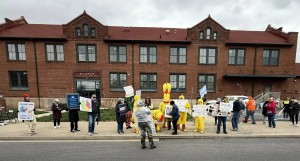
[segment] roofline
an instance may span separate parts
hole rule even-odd
[[[191,41],[189,40],[176,41],[166,40],[126,40],[110,39],[104,38],[103,40],[107,42],[122,42],[137,43],[139,42],[144,43],[156,42],[159,43],[178,43],[191,44]]]
[[[44,38],[30,37],[0,37],[0,40],[4,40],[15,39],[21,40],[19,39],[24,40],[54,40],[67,41],[67,39],[65,38]]]
[[[237,74],[226,74],[222,76],[225,78],[283,78],[285,79],[290,78],[294,78],[297,76],[293,75],[253,75]]]
[[[242,43],[236,42],[226,42],[225,45],[229,45],[230,47],[230,45],[235,46],[243,45],[244,47],[244,45],[251,46],[276,46],[287,47],[291,47],[295,45],[293,44],[276,44],[260,43],[244,43],[240,42]]]

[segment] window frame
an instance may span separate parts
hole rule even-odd
[[[61,44],[57,43],[59,44],[49,43],[45,43],[45,57],[46,61],[51,62],[64,62],[65,60],[64,48],[64,44]],[[48,56],[47,47],[49,45],[53,45],[54,52],[53,50],[54,57],[54,60],[48,60]],[[57,57],[57,53],[58,55],[57,50],[57,46],[62,46],[63,50],[63,60],[58,60]]]
[[[90,28],[88,24],[83,24],[82,27],[82,33],[83,37],[89,37],[90,35]]]
[[[205,84],[206,86],[208,94],[209,93],[215,93],[216,91],[216,74],[215,74],[199,73],[197,79],[198,79],[197,83],[198,89],[202,88]],[[208,77],[211,76],[212,76],[214,81],[213,83],[209,83],[208,81]],[[200,76],[204,76],[205,82],[200,82]],[[213,88],[210,87],[213,86]],[[212,84],[214,85],[209,85]]]
[[[245,65],[246,50],[245,48],[229,48],[228,51],[228,65],[242,66]],[[239,50],[243,50],[244,51],[243,54],[244,54],[243,57],[243,62],[242,64],[238,64],[238,60],[239,60],[238,58]],[[234,52],[234,63],[231,64],[230,61],[231,56],[230,55],[230,50],[233,50]]]
[[[205,39],[207,40],[211,40],[211,33],[212,31],[210,27],[209,26],[206,30],[206,32],[205,36],[206,34]]]
[[[218,40],[218,32],[214,32],[213,35],[213,40]]]
[[[143,91],[157,91],[157,73],[140,73],[140,89]],[[147,81],[142,81],[142,75],[146,75],[147,79]],[[146,82],[147,86],[147,88],[143,88],[142,86],[142,82]],[[155,86],[156,87],[150,88],[151,87],[150,83],[151,85],[151,82],[155,82]],[[155,77],[155,81],[151,81],[151,76],[154,75]]]
[[[171,46],[169,49],[169,57],[170,55],[169,60],[170,64],[187,64],[187,47],[177,46]],[[171,60],[171,55],[172,57],[171,52],[173,47],[174,48],[176,49],[176,55],[172,55],[174,56],[176,57],[176,62],[171,62],[172,58]],[[180,49],[185,49],[185,53],[184,58],[185,56],[185,62],[180,62],[181,59],[179,58],[181,57],[180,53]]]
[[[216,65],[217,63],[217,53],[218,51],[216,47],[199,47],[198,50],[198,63],[201,65]],[[214,49],[215,50],[214,63],[208,63],[210,59],[208,58],[210,58],[209,55],[209,51],[210,49]],[[206,53],[205,55],[206,63],[201,63],[200,59],[201,57],[201,49],[205,49]]]
[[[127,86],[128,82],[127,73],[125,72],[109,72],[109,90],[112,91],[124,91],[123,87],[126,86]],[[111,76],[112,74],[116,74],[117,76],[117,81],[116,79],[117,83],[117,86],[115,87],[112,86],[112,81]],[[121,74],[125,75],[126,81],[125,80],[125,85],[123,86],[122,87]]]
[[[272,48],[273,49],[269,48],[265,48],[267,49],[263,49],[262,54],[262,66],[272,66],[276,67],[275,66],[279,66],[279,65],[280,49],[276,49]],[[277,61],[276,65],[274,65],[273,66],[272,61],[274,58],[271,57],[271,56],[273,52],[273,51],[277,51],[277,56],[276,63]],[[265,51],[268,51],[268,55],[267,60],[268,58],[267,64],[265,64],[265,60],[264,55]]]
[[[170,73],[169,76],[169,81],[172,87],[171,93],[172,92],[186,92],[187,78],[187,74],[185,73]],[[179,88],[180,82],[180,76],[184,76],[184,88]],[[176,82],[176,86],[174,86],[173,82],[175,81],[171,80],[171,76],[175,76],[176,77],[176,81],[174,82]]]
[[[204,33],[205,32],[201,31],[199,33],[199,39],[202,40],[204,39]]]
[[[97,48],[96,44],[76,44],[76,55],[77,63],[97,63]],[[86,57],[86,61],[80,61],[79,58],[79,46],[83,46],[87,47],[85,49],[86,54],[85,52]],[[95,56],[95,61],[90,61],[89,58],[88,48],[89,46],[93,46],[95,49],[95,54],[94,52]]]
[[[8,71],[9,84],[10,90],[27,90],[29,89],[28,78],[28,71],[24,71],[26,70],[22,71]],[[13,72],[14,73],[16,73],[17,77],[17,86],[12,85],[15,84],[11,81],[14,81],[12,77]],[[23,72],[23,75],[26,75],[26,79],[24,80],[23,81],[26,81],[25,85],[21,85],[23,84],[22,81],[21,73],[22,74]]]
[[[76,27],[75,30],[75,36],[77,37],[81,37],[81,28],[80,27]]]
[[[157,46],[149,45],[141,45],[139,48],[139,63],[142,64],[156,64],[157,62]],[[142,54],[145,55],[146,55],[147,59],[146,57],[147,61],[145,62],[143,61],[142,63],[141,58],[141,53],[142,49],[141,51],[142,48],[146,48],[147,54]],[[150,50],[151,48],[155,48],[155,62],[150,62],[151,54],[150,55]]]
[[[109,58],[109,63],[127,63],[127,46],[125,45],[115,45],[111,44],[111,46],[110,44],[108,48],[109,52],[108,50]],[[112,61],[111,58],[112,54],[111,56],[110,49],[111,47],[115,47],[117,48],[116,51],[117,49],[116,54],[117,59],[116,61]],[[124,61],[120,61],[120,47],[125,47],[125,59]]]
[[[96,28],[92,27],[90,29],[90,37],[96,37],[97,36],[97,32]]]
[[[26,46],[24,42],[7,42],[6,44],[7,60],[10,61],[21,61],[23,62],[27,60],[26,50]],[[10,60],[10,56],[9,45],[14,45],[15,53],[16,60],[15,58],[15,60],[11,59]],[[21,55],[20,57],[19,45],[24,45],[24,58],[25,56],[24,60],[20,60]]]

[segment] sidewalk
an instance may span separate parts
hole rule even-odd
[[[4,126],[0,126],[0,140],[68,140],[140,140],[140,134],[134,134],[132,129],[124,129],[125,134],[119,134],[116,132],[117,126],[117,122],[100,122],[95,128],[95,132],[98,133],[91,136],[87,135],[88,122],[79,122],[79,128],[81,131],[73,133],[70,132],[70,127],[69,122],[61,122],[61,129],[53,129],[53,122],[38,122],[36,128],[37,134],[33,136],[28,136],[26,130],[26,124],[22,122],[15,123],[17,124],[10,123]],[[263,121],[257,121],[257,124],[254,125],[250,123],[245,124],[245,123],[239,125],[239,131],[231,131],[231,122],[227,120],[227,130],[228,134],[223,134],[221,129],[221,134],[216,134],[216,126],[214,126],[214,118],[209,117],[205,119],[205,133],[203,134],[193,132],[193,127],[194,127],[192,122],[187,122],[187,132],[181,132],[177,135],[171,135],[172,131],[165,128],[162,129],[162,131],[154,135],[155,139],[180,139],[213,138],[256,138],[273,137],[277,138],[282,137],[295,137],[300,138],[300,127],[291,126],[291,122],[287,121],[276,121],[276,128],[274,129],[268,127],[261,122]]]

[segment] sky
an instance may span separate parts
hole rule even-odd
[[[81,14],[85,11],[91,16],[103,24],[109,26],[159,27],[182,28],[188,28],[192,27],[203,20],[209,15],[220,24],[227,29],[236,30],[264,31],[270,23],[275,28],[283,27],[284,32],[300,32],[300,18],[297,16],[300,8],[300,0],[0,0],[0,23],[5,22],[4,18],[8,18],[12,20],[17,19],[24,15],[27,22],[31,24],[66,24]],[[296,63],[300,63],[300,48],[297,51]],[[300,34],[297,42],[300,43]]]

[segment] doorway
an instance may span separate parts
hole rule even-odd
[[[94,94],[96,94],[97,98],[97,99],[100,103],[100,81],[98,80],[75,80],[75,88],[77,93],[79,93],[79,96],[89,98]]]
[[[264,86],[264,93],[267,93],[272,91],[272,84],[270,83],[266,84]]]

